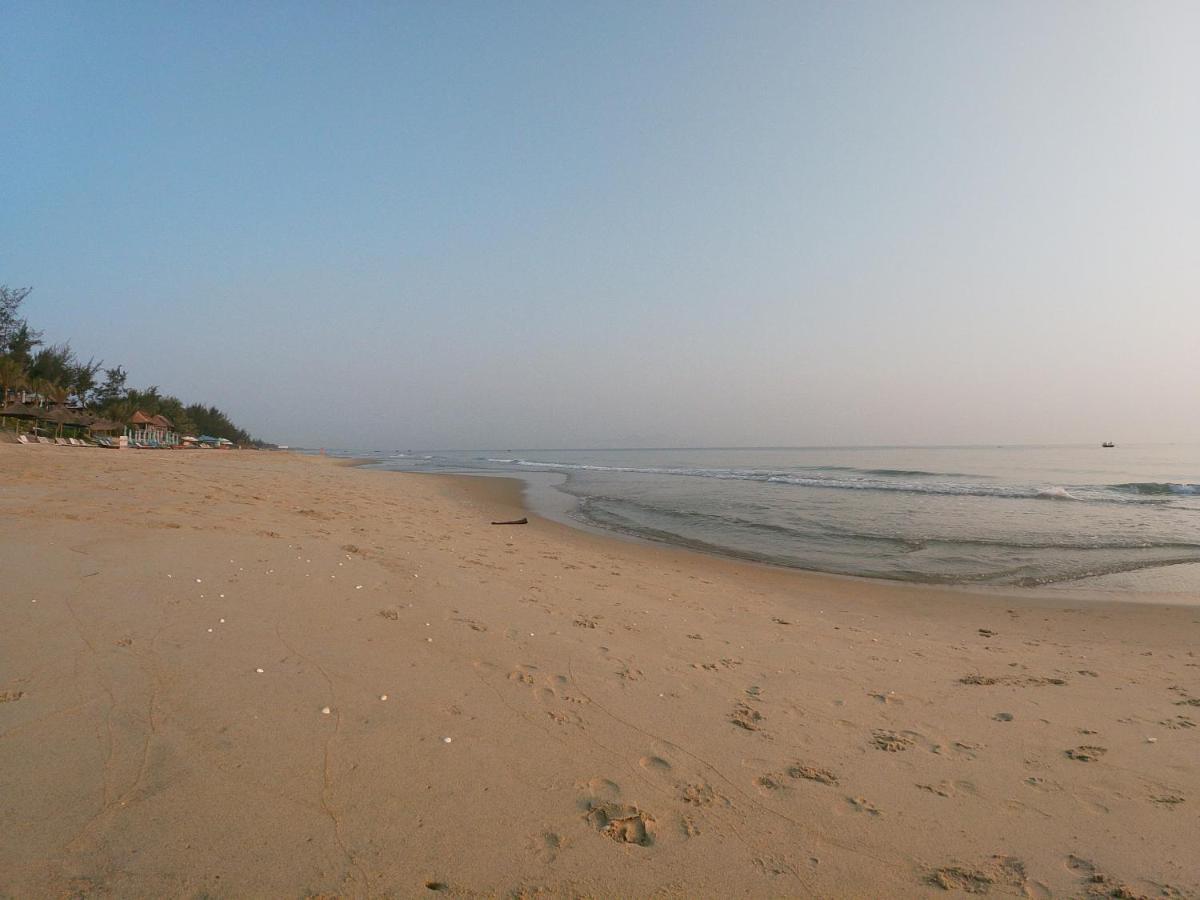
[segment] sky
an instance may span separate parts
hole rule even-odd
[[[288,445],[396,449],[1200,441],[1200,3],[1187,2],[783,2],[73,3],[9,1],[0,12],[0,283],[34,286],[24,312],[52,340],[128,370],[130,382],[221,407],[256,436]]]

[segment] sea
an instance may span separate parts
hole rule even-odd
[[[1200,599],[1200,444],[1161,445],[869,447],[433,451],[345,450],[335,454],[374,460],[377,468],[406,472],[515,476],[527,482],[526,498],[535,511],[572,524],[729,556],[819,572],[921,583],[1039,587],[1080,585],[1103,590],[1191,593]]]

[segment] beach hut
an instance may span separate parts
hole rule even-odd
[[[64,425],[72,424],[77,424],[77,415],[64,407],[56,407],[48,409],[42,409],[37,417],[42,420],[55,426],[55,434],[58,438],[62,436],[62,429]]]
[[[161,415],[151,416],[138,409],[130,419],[127,434],[130,439],[135,445],[153,447],[174,446],[177,442],[176,436],[173,432],[173,422]]]
[[[13,420],[14,430],[20,435],[20,424],[21,420],[35,420],[39,418],[40,410],[35,407],[20,403],[14,402],[0,409],[0,417]]]

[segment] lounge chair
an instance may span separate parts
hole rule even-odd
[[[22,434],[18,436],[18,441],[22,444],[29,444],[33,442],[28,436]]]
[[[65,438],[57,437],[59,438],[54,438],[54,443],[58,446],[70,446],[68,442]]]

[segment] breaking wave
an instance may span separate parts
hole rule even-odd
[[[567,471],[624,473],[747,481],[812,488],[1017,499],[1040,499],[1087,502],[1163,502],[1177,497],[1200,496],[1200,485],[1149,482],[1108,485],[1025,485],[999,483],[991,479],[963,474],[894,469],[858,469],[847,467],[815,467],[790,471],[724,468],[645,466],[617,466],[522,458],[488,458],[486,462],[534,468]]]

